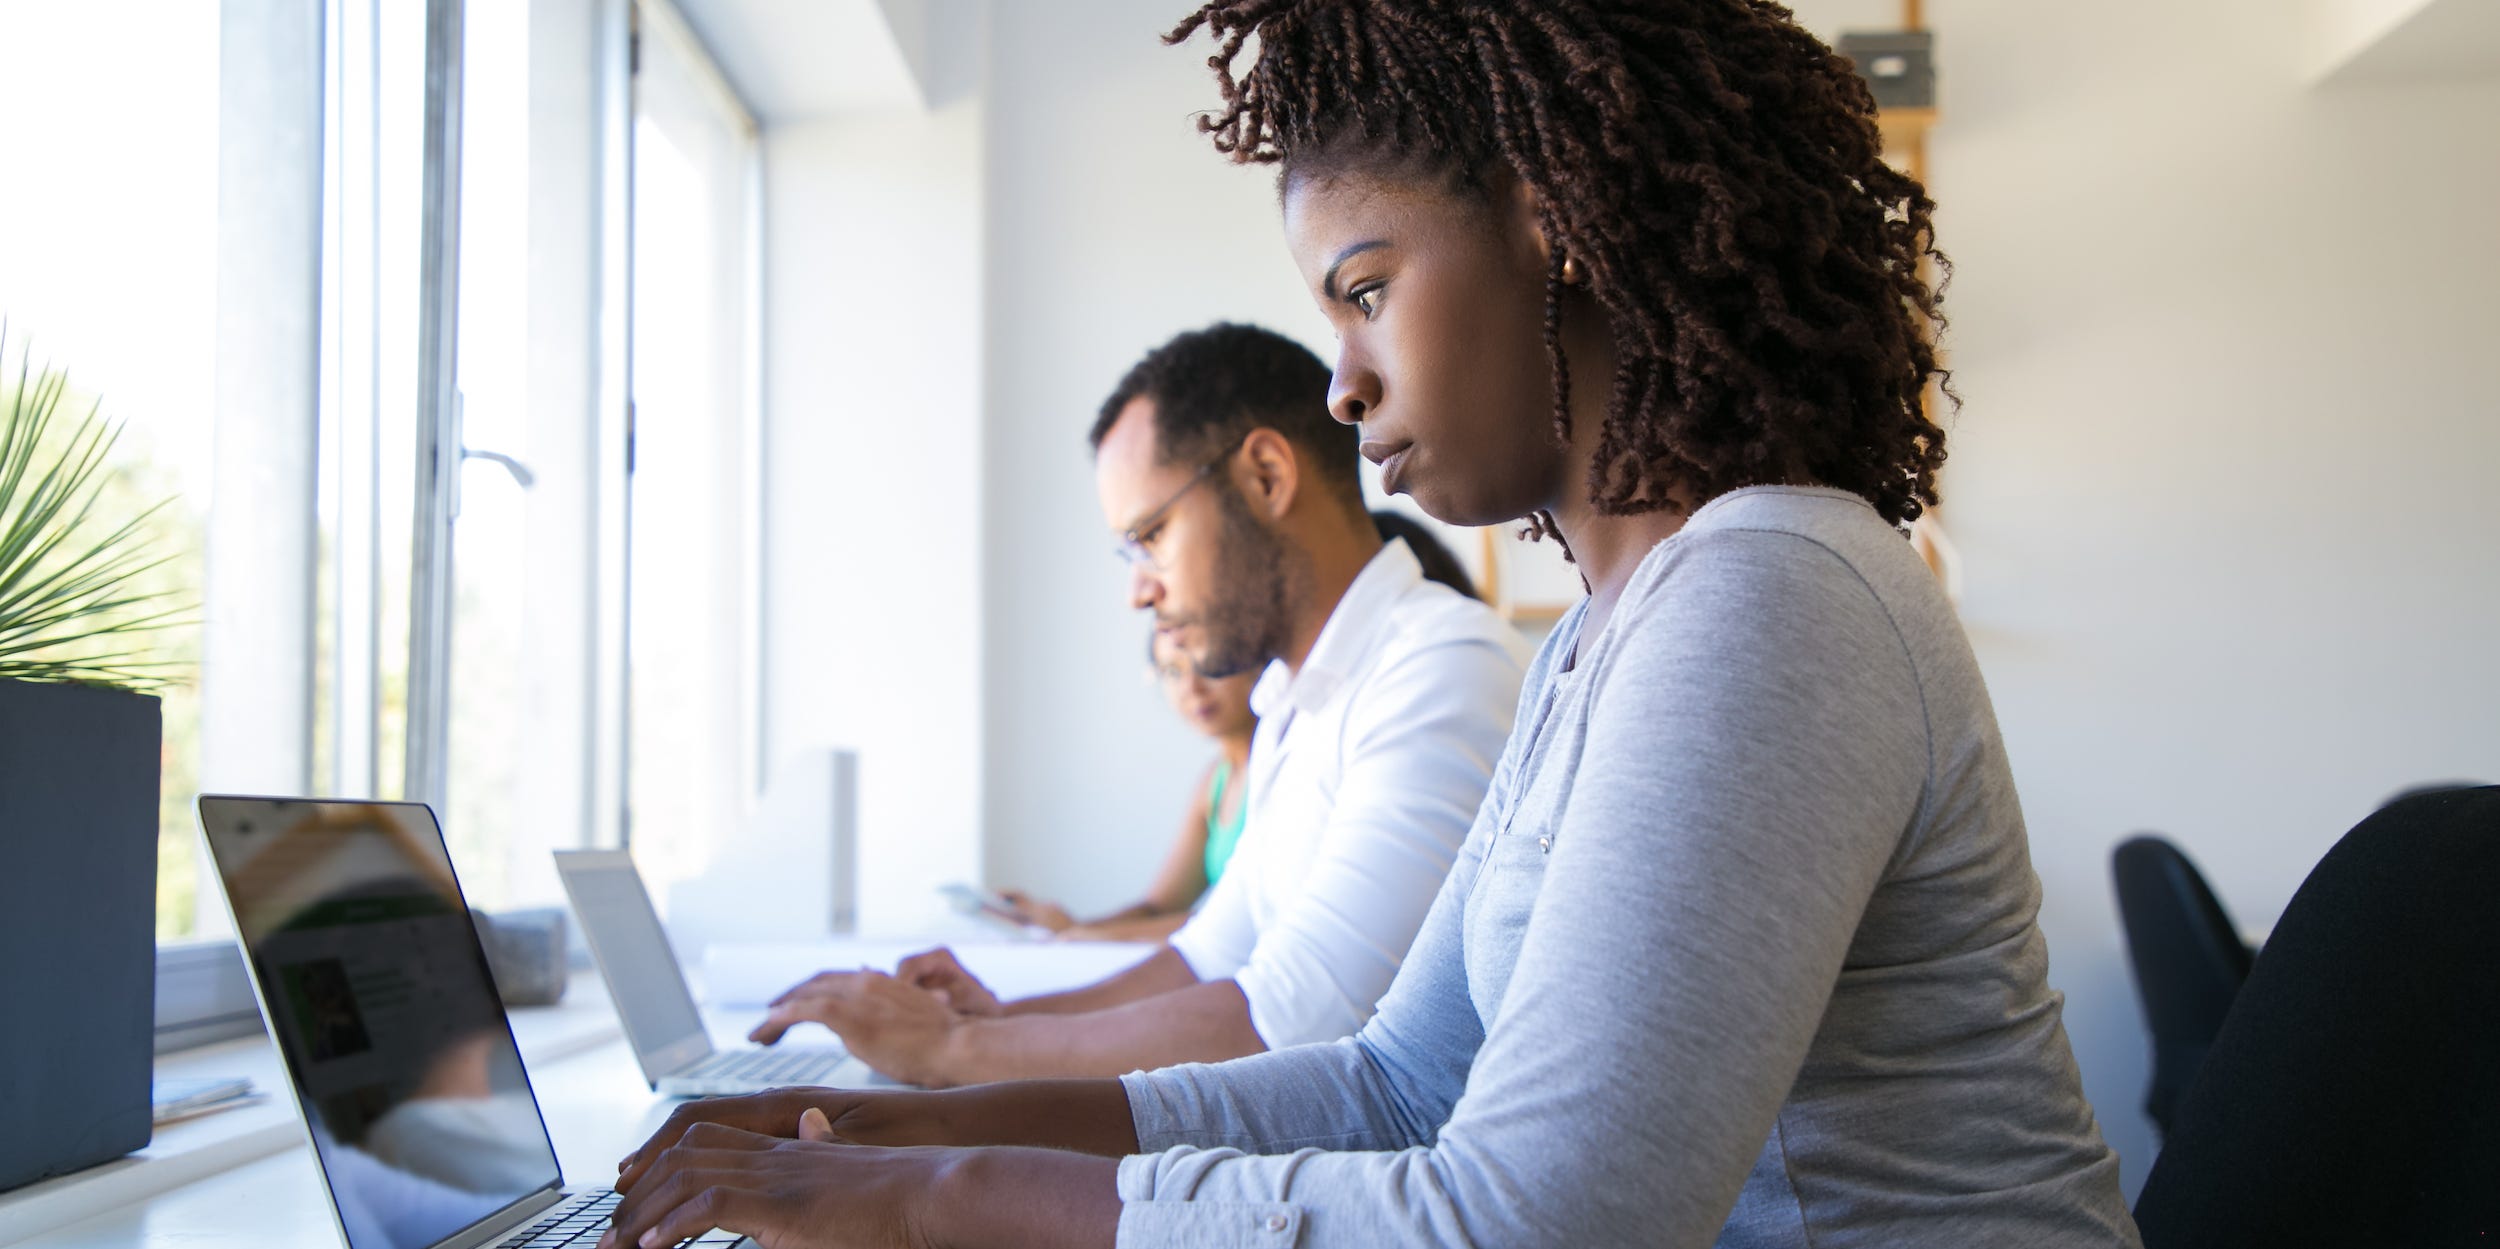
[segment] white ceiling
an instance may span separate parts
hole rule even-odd
[[[2318,0],[2312,14],[2324,55],[2317,74],[2319,81],[2341,83],[2384,83],[2500,80],[2500,0]]]
[[[927,14],[924,0],[676,0],[678,8],[762,124],[769,125],[850,113],[926,107]]]

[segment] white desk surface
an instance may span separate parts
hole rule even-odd
[[[265,1038],[251,1038],[166,1056],[159,1064],[160,1075],[247,1075],[271,1097],[261,1104],[161,1127],[149,1149],[129,1159],[0,1195],[0,1245],[37,1249],[261,1249],[341,1243],[274,1050]],[[560,1007],[512,1012],[514,1028],[568,1184],[597,1188],[612,1181],[617,1160],[649,1137],[675,1103],[650,1093],[595,972],[577,975]],[[1106,956],[1101,946],[1034,946],[1065,951],[1061,983],[1017,985],[1030,993],[1086,982],[1098,976]],[[764,1012],[756,1008],[705,1009],[706,1024],[719,1045],[736,1046]],[[868,1083],[866,1067],[838,1073],[836,1084]],[[1029,955],[1023,969],[1054,961],[1050,954]]]

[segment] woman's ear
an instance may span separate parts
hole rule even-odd
[[[1527,183],[1515,175],[1505,175],[1505,182],[1497,193],[1497,202],[1507,217],[1503,228],[1524,248],[1533,250],[1537,272],[1556,272],[1556,254],[1563,244],[1549,234],[1541,199]],[[1585,287],[1588,282],[1588,270],[1584,260],[1564,250],[1560,256],[1558,278],[1564,287]]]
[[[1264,427],[1253,430],[1245,439],[1232,469],[1237,490],[1254,511],[1272,522],[1281,520],[1290,510],[1299,492],[1299,463],[1295,448],[1279,431]]]
[[[1506,234],[1533,248],[1540,269],[1551,266],[1557,241],[1547,235],[1541,198],[1527,182],[1513,173],[1504,172],[1496,191],[1496,202],[1504,216],[1503,228]]]

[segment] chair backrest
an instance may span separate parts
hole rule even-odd
[[[2176,846],[2158,835],[2140,834],[2120,844],[2113,853],[2113,877],[2130,958],[2148,1024],[2157,1041],[2211,1042],[2251,966],[2251,953],[2198,869]]]
[[[2184,1100],[2135,1210],[2147,1249],[2209,1245],[2480,1245],[2500,1219],[2500,786],[2424,795],[2385,807],[2348,833],[2312,871],[2279,920]]]
[[[2456,790],[2485,787],[2489,782],[2466,780],[2444,780],[2446,781],[2423,782],[2408,786],[2394,793],[2380,804],[2382,808],[2419,796]]]
[[[2196,867],[2174,844],[2148,833],[2124,841],[2113,854],[2113,875],[2135,982],[2152,1040],[2152,1069],[2143,1105],[2158,1131],[2168,1133],[2178,1103],[2200,1069],[2206,1053],[2250,968],[2250,952]]]

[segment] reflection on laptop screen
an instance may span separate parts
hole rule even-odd
[[[529,1194],[559,1184],[559,1169],[432,814],[421,805],[202,798],[203,825],[345,1228],[354,1249],[414,1249],[434,1243]]]

